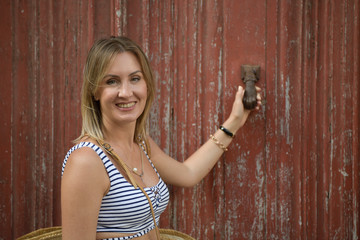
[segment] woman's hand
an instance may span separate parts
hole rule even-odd
[[[240,128],[244,125],[251,111],[244,108],[243,101],[243,99],[245,91],[243,87],[239,86],[236,94],[231,113],[228,119],[224,125],[226,125],[228,129],[234,133]],[[254,109],[259,110],[261,105],[261,97],[260,93],[261,89],[262,88],[256,87],[257,95],[256,100],[257,98],[257,105]]]

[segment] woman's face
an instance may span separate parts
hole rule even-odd
[[[100,101],[100,105],[102,116],[102,120],[105,125],[115,125],[133,122],[135,123],[144,110],[147,98],[147,85],[140,65],[134,54],[130,52],[123,52],[114,57],[113,61],[110,64],[105,76],[101,81],[98,89],[95,95],[95,99]]]

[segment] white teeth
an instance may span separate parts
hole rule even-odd
[[[132,103],[120,104],[116,104],[118,107],[123,108],[128,108],[134,106],[135,104],[133,101]]]

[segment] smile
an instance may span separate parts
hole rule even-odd
[[[134,106],[135,104],[135,102],[130,102],[132,103],[122,103],[116,104],[117,107],[124,108],[130,108]]]

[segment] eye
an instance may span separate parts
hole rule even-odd
[[[117,83],[117,80],[113,78],[109,78],[111,79],[106,80],[106,84],[109,85],[113,85]]]
[[[139,76],[133,76],[132,78],[131,76],[131,81],[136,82],[140,81],[141,79],[141,77]]]

